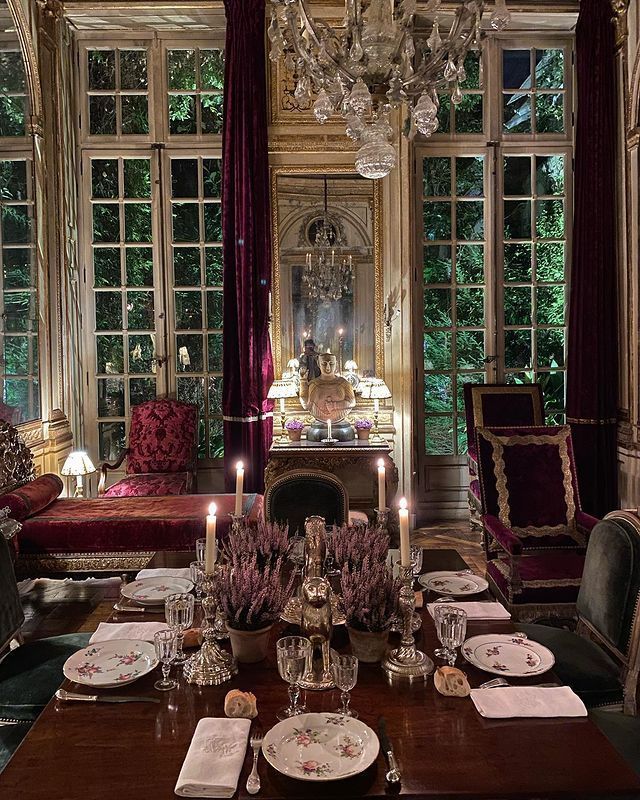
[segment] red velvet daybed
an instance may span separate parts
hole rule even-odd
[[[196,538],[205,537],[205,520],[210,502],[217,503],[217,535],[225,537],[230,525],[230,513],[234,511],[235,498],[234,494],[94,499],[54,499],[44,504],[47,492],[57,497],[62,486],[56,475],[46,475],[0,497],[0,507],[9,506],[13,517],[20,520],[23,526],[17,537],[18,559],[17,568],[21,574],[28,575],[74,571],[110,571],[142,569],[153,553],[159,550],[193,550]],[[244,497],[244,511],[250,523],[256,523],[263,515],[263,495],[249,494]]]

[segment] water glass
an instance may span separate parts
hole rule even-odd
[[[195,543],[196,559],[195,560],[205,562],[206,538],[197,538]]]
[[[178,640],[177,631],[170,628],[158,632],[154,634],[154,644],[157,658],[161,662],[162,678],[154,684],[154,688],[163,691],[167,691],[177,687],[177,681],[173,679],[169,679],[170,666],[176,657]]]
[[[435,608],[434,617],[438,637],[443,647],[435,651],[436,656],[445,659],[450,666],[454,666],[457,656],[457,648],[461,646],[466,639],[467,615],[465,611],[459,608],[445,605],[440,605]]]
[[[196,604],[201,605],[202,601],[203,588],[203,584],[205,576],[205,564],[204,560],[197,560],[190,563],[190,575],[191,579],[194,584],[196,593]]]
[[[176,664],[184,664],[188,657],[183,651],[183,645],[184,631],[193,625],[194,609],[194,599],[193,595],[186,593],[177,593],[168,596],[165,600],[165,618],[168,625],[176,632],[177,640],[177,652],[174,660]]]
[[[410,562],[411,564],[413,577],[416,578],[421,574],[423,561],[423,548],[420,546],[410,546]]]
[[[337,688],[341,690],[341,707],[337,709],[337,713],[355,718],[359,717],[357,712],[349,708],[350,696],[350,691],[356,686],[358,671],[358,660],[356,656],[350,655],[337,655],[332,658],[332,670],[334,682]]]
[[[278,640],[276,645],[278,669],[281,678],[289,683],[289,705],[277,712],[278,719],[282,720],[306,712],[306,707],[299,704],[300,689],[299,683],[309,668],[311,661],[312,647],[309,639],[301,636],[287,636]]]

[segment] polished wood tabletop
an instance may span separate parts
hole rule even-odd
[[[358,683],[352,693],[352,704],[363,721],[375,729],[383,714],[403,774],[401,789],[393,791],[385,783],[386,765],[382,755],[362,775],[340,782],[318,783],[300,782],[280,775],[260,757],[259,770],[262,786],[258,799],[274,800],[278,798],[322,800],[331,798],[384,797],[395,793],[407,798],[566,798],[623,797],[640,798],[640,781],[589,719],[486,720],[477,713],[470,699],[443,697],[435,691],[431,677],[426,683],[389,685],[379,665],[360,664]],[[157,672],[113,693],[161,697],[160,705],[148,703],[114,704],[65,703],[52,699],[0,777],[0,797],[21,800],[107,800],[130,798],[137,800],[168,800],[174,796],[174,787],[198,720],[204,717],[223,716],[223,700],[231,687],[253,691],[257,697],[260,722],[265,730],[276,723],[276,711],[287,702],[286,684],[278,677],[274,645],[264,663],[240,666],[239,676],[220,687],[197,687],[180,680],[177,690],[162,694],[152,688]],[[335,710],[339,703],[338,691],[306,692],[306,703],[311,711]],[[417,644],[431,655],[438,643],[430,616],[423,610],[423,628],[417,635]],[[513,630],[511,622],[469,622],[468,634]],[[252,762],[248,751],[235,797],[247,798],[245,784]],[[492,677],[464,663],[472,687]],[[336,627],[333,644],[338,650],[349,648],[345,629]],[[154,615],[119,614],[118,621],[162,618]],[[273,643],[285,631],[293,631],[284,624],[273,627]],[[91,693],[87,688],[65,681],[64,689]],[[434,560],[425,560],[425,569],[435,569]],[[174,554],[173,565],[178,566],[181,560]],[[459,567],[451,555],[450,568]],[[436,557],[440,569],[445,557]]]

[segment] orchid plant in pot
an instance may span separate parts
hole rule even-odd
[[[392,576],[385,562],[373,559],[368,554],[362,559],[359,568],[351,569],[345,563],[341,576],[341,587],[347,627],[353,653],[361,662],[374,663],[381,660],[386,650],[391,625],[398,612],[399,602],[400,581]]]
[[[292,593],[294,574],[284,583],[282,579],[285,556],[279,555],[261,567],[259,563],[259,555],[256,551],[251,555],[232,551],[229,564],[221,570],[217,588],[219,607],[225,616],[233,653],[239,662],[250,663],[259,661],[266,657],[271,627],[279,618]]]
[[[355,420],[354,425],[358,439],[364,440],[368,440],[370,435],[371,430],[373,426],[373,422],[367,418],[360,418]]]
[[[285,428],[289,437],[290,441],[300,441],[301,439],[302,432],[304,428],[304,424],[299,418],[293,418],[288,420],[285,424]]]

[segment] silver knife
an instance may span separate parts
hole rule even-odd
[[[112,703],[137,702],[144,702],[161,703],[159,698],[143,696],[95,695],[91,695],[69,692],[62,689],[58,689],[55,696],[60,700],[67,701],[107,702]]]
[[[112,607],[116,612],[137,613],[143,613],[148,611],[148,609],[142,607],[130,606],[125,606],[117,603]],[[157,614],[157,608],[156,611]]]
[[[401,778],[401,773],[394,755],[393,748],[387,734],[385,718],[381,716],[378,723],[378,729],[382,748],[389,765],[389,769],[385,775],[386,781],[391,784],[396,784],[400,782]]]

